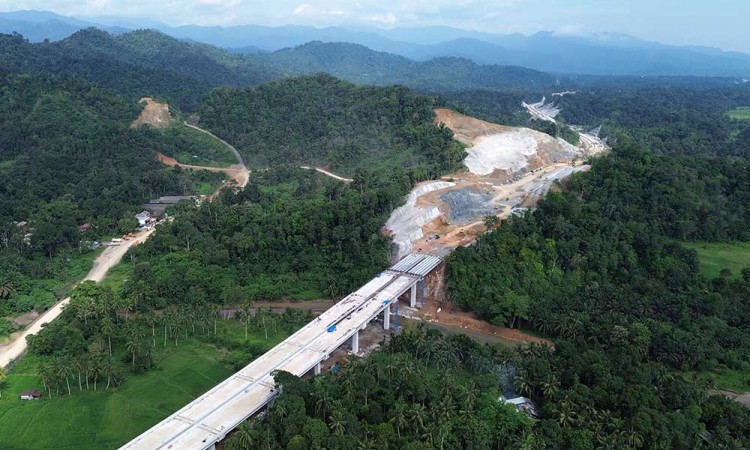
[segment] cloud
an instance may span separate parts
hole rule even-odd
[[[568,35],[572,36],[584,34],[585,28],[582,24],[567,24],[555,30],[555,34],[562,35]]]
[[[397,20],[396,15],[391,12],[381,14],[377,14],[367,17],[370,21],[383,24],[391,25],[395,24]]]

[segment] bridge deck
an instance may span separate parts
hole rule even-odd
[[[412,254],[396,265],[399,271],[389,270],[374,278],[358,290],[343,299],[278,345],[233,375],[124,446],[123,449],[206,449],[225,437],[227,433],[244,420],[257,412],[276,395],[272,373],[276,370],[283,370],[299,376],[304,375],[353,335],[357,331],[361,329],[414,284],[420,277],[436,267],[441,259],[432,256]],[[415,268],[418,273],[410,273]]]

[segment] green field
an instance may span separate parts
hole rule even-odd
[[[700,270],[701,274],[710,279],[718,277],[722,269],[730,269],[732,277],[739,277],[743,268],[750,267],[750,242],[716,243],[696,243],[682,243],[685,247],[696,250],[700,261]]]
[[[738,107],[726,113],[731,119],[736,120],[750,120],[750,107]]]
[[[155,354],[156,368],[144,374],[129,376],[121,386],[105,390],[105,385],[100,384],[97,391],[78,392],[77,381],[69,398],[62,390],[58,396],[53,389],[52,398],[44,397],[37,401],[20,401],[19,393],[31,388],[41,389],[41,384],[35,374],[36,360],[32,357],[27,357],[11,370],[0,400],[0,449],[104,449],[117,448],[164,418],[230,375],[235,370],[228,361],[246,358],[250,352],[237,356],[220,347],[191,337],[175,346],[170,342],[165,348],[158,341]],[[264,339],[262,330],[251,330],[251,335],[245,346],[256,350],[269,348],[287,336],[290,332],[279,327],[268,340]],[[236,322],[219,321],[219,339],[244,342],[244,327]]]
[[[733,391],[739,393],[750,392],[750,372],[746,371],[723,368],[712,371],[698,373],[698,378],[710,384],[717,389]]]
[[[221,142],[207,134],[188,127],[178,122],[163,131],[167,141],[173,144],[170,149],[163,149],[162,153],[175,158],[179,163],[208,167],[228,167],[237,163],[237,160],[232,152]]]

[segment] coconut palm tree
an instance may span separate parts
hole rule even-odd
[[[107,384],[106,389],[108,390],[110,386],[112,377],[116,372],[116,366],[113,359],[111,357],[102,361],[102,365],[101,366],[103,374],[106,374],[107,378]]]
[[[55,376],[60,380],[63,378],[65,379],[69,396],[71,395],[71,391],[69,381],[69,377],[71,370],[70,366],[66,360],[62,358],[56,358],[53,362],[52,369]]]
[[[254,441],[252,435],[252,430],[250,426],[249,422],[245,421],[238,427],[233,435],[233,439],[237,447],[243,449],[247,449],[254,448]]]
[[[112,349],[111,338],[115,331],[114,324],[110,318],[105,316],[102,320],[100,330],[103,336],[107,337],[109,354],[110,358],[112,355]]]
[[[332,410],[331,416],[329,416],[329,427],[335,434],[339,436],[343,436],[345,431],[346,421],[344,418],[343,413],[337,408]]]
[[[135,361],[137,352],[141,349],[144,336],[142,331],[139,326],[131,325],[126,331],[126,347],[128,351],[132,354],[132,363],[133,369],[135,366]]]
[[[389,422],[393,423],[396,428],[397,435],[401,439],[400,430],[408,425],[408,421],[407,417],[408,407],[405,402],[400,398],[396,403],[392,412],[392,416]]]
[[[0,299],[6,299],[10,297],[15,290],[15,284],[13,280],[7,276],[3,276],[5,277],[0,278]]]

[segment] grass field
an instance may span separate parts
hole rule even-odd
[[[750,392],[750,374],[746,371],[722,368],[711,371],[699,372],[690,372],[685,375],[689,379],[697,378],[709,383],[717,389],[731,391],[741,393]]]
[[[117,448],[161,420],[233,373],[233,368],[226,362],[227,350],[191,337],[177,346],[170,343],[164,348],[159,341],[156,347],[156,368],[146,373],[128,377],[123,385],[107,390],[100,383],[98,392],[89,391],[77,392],[77,382],[72,396],[53,394],[52,399],[45,396],[39,401],[21,401],[18,397],[20,392],[32,388],[41,389],[41,384],[35,374],[36,360],[32,357],[25,358],[12,369],[0,400],[0,449],[106,449]],[[284,339],[290,332],[280,328],[265,340],[262,331],[253,330],[246,346],[257,348],[268,348]],[[244,327],[236,322],[220,321],[218,336],[232,341],[244,341]]]
[[[238,162],[233,153],[222,143],[210,136],[197,130],[188,127],[183,124],[178,122],[164,130],[165,135],[170,142],[179,143],[169,155],[174,157],[179,163],[209,167],[228,167]]]
[[[739,277],[743,268],[750,267],[750,242],[716,243],[696,243],[682,243],[685,247],[693,249],[697,252],[700,262],[700,270],[701,274],[710,279],[717,277],[722,269],[730,269],[732,277]]]
[[[726,113],[731,119],[736,120],[750,120],[750,107],[738,107]]]

